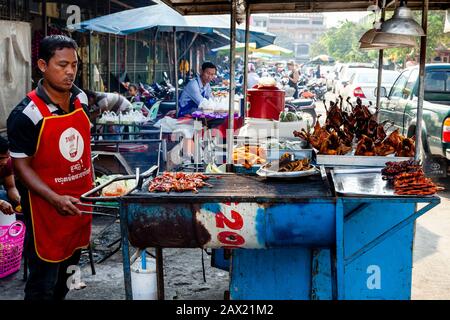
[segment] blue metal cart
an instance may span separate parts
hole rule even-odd
[[[201,189],[199,193],[148,193],[146,185],[120,199],[121,228],[123,248],[123,258],[126,298],[132,300],[129,243],[138,248],[154,247],[159,248],[223,248],[232,249],[230,269],[230,299],[409,299],[411,290],[412,252],[415,219],[440,203],[439,197],[337,197],[326,179],[316,176],[293,181],[267,180],[252,176],[227,174],[220,176],[211,176],[209,182],[214,187]],[[426,207],[416,210],[417,203],[425,203]]]

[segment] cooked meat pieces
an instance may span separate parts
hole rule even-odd
[[[149,186],[149,192],[168,192],[173,191],[178,192],[189,191],[198,192],[197,189],[206,185],[211,187],[211,185],[205,182],[208,178],[208,176],[201,173],[194,173],[172,172],[164,172],[163,174],[153,179]]]

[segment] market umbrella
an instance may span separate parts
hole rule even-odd
[[[255,43],[249,43],[249,52],[261,53],[272,56],[280,56],[289,57],[294,55],[294,51],[275,45],[268,45],[263,47],[257,48]],[[224,46],[212,49],[211,51],[218,54],[218,55],[222,55],[229,54],[230,49],[230,45],[226,45]],[[245,43],[236,43],[236,52],[244,52],[245,47]]]
[[[249,55],[249,58],[253,59],[268,60],[272,59],[274,56],[270,54],[266,53],[256,52],[254,52]]]
[[[217,54],[220,55],[225,55],[229,54],[230,50],[230,45],[226,45],[224,46],[212,49],[211,50],[212,52]],[[237,43],[236,46],[236,52],[240,53],[244,52],[245,48],[245,44],[243,43]],[[256,49],[256,44],[254,43],[249,43],[249,51],[252,52]]]
[[[330,56],[322,54],[315,57],[310,60],[310,63],[322,64],[329,63],[333,63],[335,62],[334,58],[333,58]]]
[[[275,56],[279,56],[292,57],[294,54],[295,53],[291,50],[272,44],[267,46],[259,48],[260,49],[255,49],[254,52],[269,54]]]

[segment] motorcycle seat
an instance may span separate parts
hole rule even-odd
[[[159,106],[159,109],[163,114],[169,112],[167,111],[176,110],[176,102],[174,101],[162,101]]]
[[[309,107],[314,108],[314,101],[311,99],[296,99],[289,102],[297,107]]]

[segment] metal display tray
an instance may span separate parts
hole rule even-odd
[[[339,166],[349,166],[356,167],[360,166],[369,167],[384,167],[387,162],[399,162],[414,159],[407,157],[383,156],[366,156],[344,155],[324,155],[316,154],[316,164],[330,167]]]
[[[394,189],[392,185],[390,185],[388,181],[382,179],[381,168],[369,168],[367,169],[335,169],[331,170],[331,174],[334,185],[335,191],[342,196],[352,196],[389,197],[400,197],[404,198],[417,197],[416,195],[398,195],[394,193]],[[420,195],[419,197],[432,197],[432,195],[429,196],[425,195]]]

